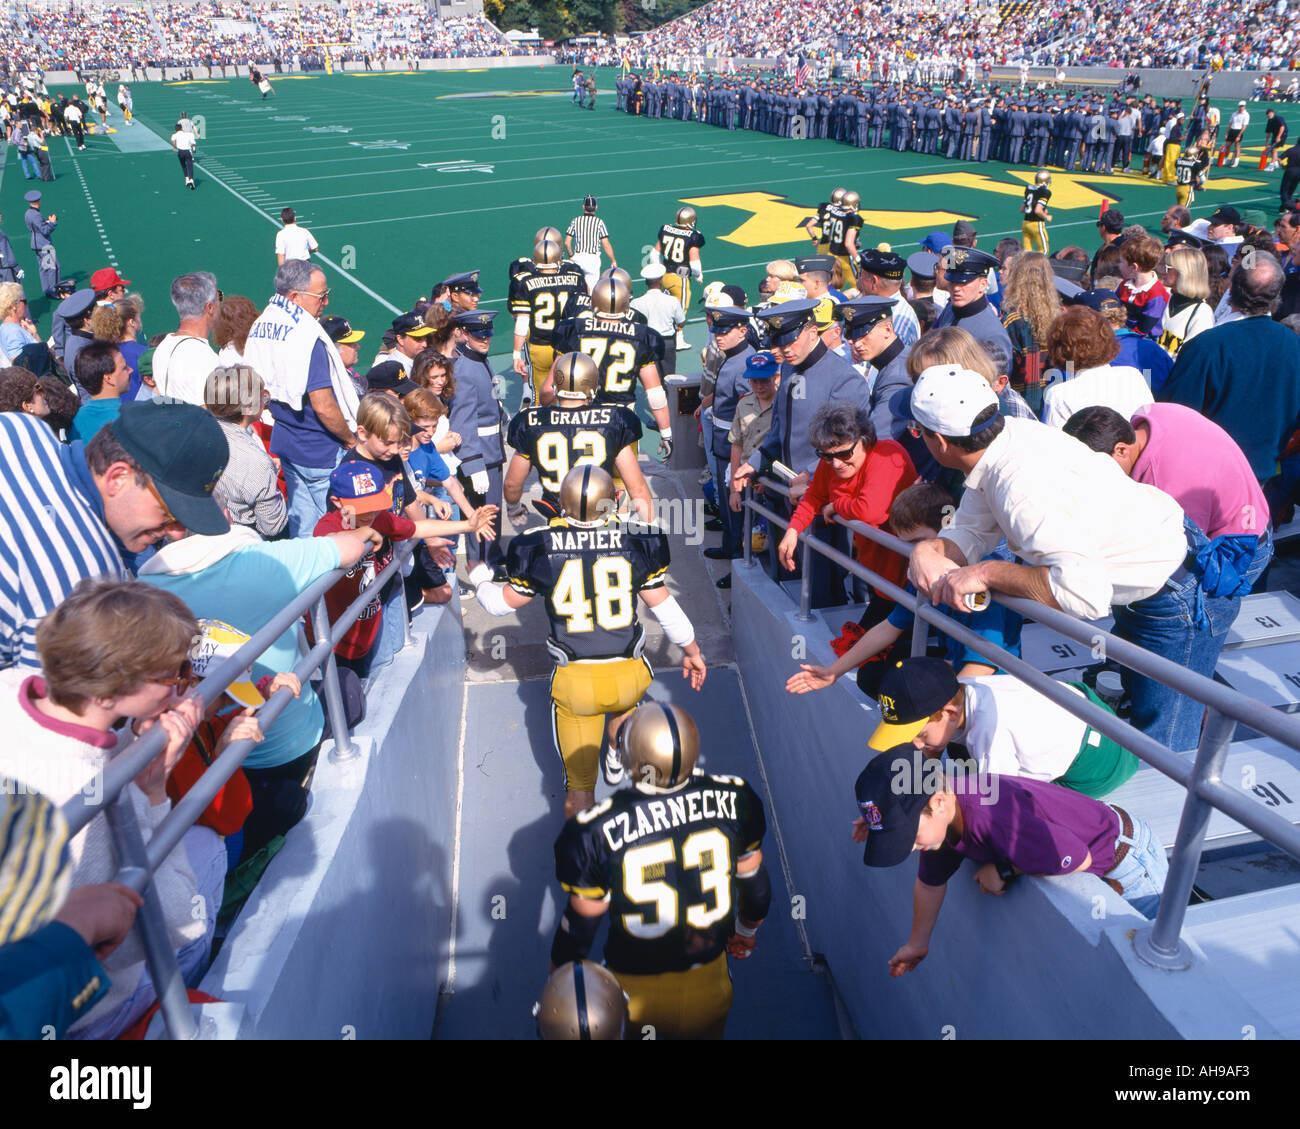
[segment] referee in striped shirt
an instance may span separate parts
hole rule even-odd
[[[596,214],[597,202],[594,196],[586,195],[583,202],[583,214],[574,218],[569,225],[565,237],[565,251],[582,270],[585,275],[589,293],[594,286],[600,274],[600,254],[602,247],[610,260],[611,268],[618,267],[606,225]]]

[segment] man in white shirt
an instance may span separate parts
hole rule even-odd
[[[642,270],[642,277],[646,284],[646,293],[631,301],[630,307],[644,315],[647,325],[663,339],[664,352],[662,362],[662,375],[670,375],[676,372],[676,335],[685,324],[686,316],[678,299],[663,289],[662,285],[665,269],[660,263],[650,263]]]
[[[966,611],[966,595],[991,590],[1031,599],[1086,620],[1114,614],[1116,634],[1206,677],[1212,675],[1229,623],[1210,625],[1199,577],[1188,569],[1193,546],[1206,544],[1204,535],[1186,523],[1182,509],[1167,493],[1116,474],[1073,438],[1035,421],[1000,417],[998,398],[982,376],[949,364],[926,368],[913,387],[911,406],[914,427],[939,465],[964,472],[966,489],[952,523],[936,540],[919,543],[913,551],[908,574],[917,588],[932,599]],[[1158,682],[1125,670],[1125,687],[1131,697],[1133,725],[1176,750],[1196,747],[1203,708]],[[985,559],[1002,540],[1025,564]]]
[[[284,227],[277,233],[275,246],[278,265],[282,266],[287,259],[310,260],[312,254],[320,249],[317,242],[308,230],[297,225],[295,212],[291,207],[282,208],[281,217]]]
[[[1225,152],[1229,149],[1233,150],[1232,168],[1238,167],[1241,149],[1241,141],[1250,120],[1250,115],[1246,108],[1247,103],[1243,100],[1238,102],[1238,109],[1230,116],[1225,141]]]
[[[178,400],[203,407],[206,379],[220,363],[217,353],[211,347],[208,340],[218,318],[221,301],[215,277],[207,272],[195,272],[177,277],[171,285],[171,299],[180,319],[179,328],[164,338],[155,349],[153,359],[153,376],[155,384],[155,397]]]

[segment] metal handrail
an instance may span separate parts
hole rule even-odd
[[[1042,623],[1087,646],[1105,645],[1107,657],[1135,672],[1157,680],[1208,707],[1193,765],[1164,745],[941,612],[922,597],[910,593],[804,530],[798,534],[803,550],[799,619],[811,619],[811,552],[816,552],[865,581],[914,613],[913,656],[924,654],[927,623],[1031,686],[1188,790],[1156,920],[1135,936],[1135,950],[1149,965],[1177,971],[1191,967],[1190,951],[1180,937],[1211,810],[1218,809],[1258,835],[1300,859],[1300,828],[1221,781],[1222,769],[1237,721],[1300,751],[1300,718],[1282,713],[1059,610],[1028,600],[990,591],[990,597],[1026,619]],[[750,538],[754,513],[787,530],[791,522],[754,500],[750,487],[745,488],[744,565],[754,567]],[[870,525],[834,516],[832,521],[900,555],[908,558],[914,546]],[[789,500],[791,492],[781,484],[765,478],[759,480],[765,488]]]
[[[170,942],[154,882],[155,871],[181,841],[256,745],[250,738],[229,744],[167,815],[145,844],[125,787],[163,751],[168,737],[160,724],[127,743],[106,766],[97,801],[79,794],[60,806],[72,837],[102,812],[106,815],[119,867],[113,879],[141,893],[144,900],[136,921],[168,1034],[172,1039],[193,1039],[197,1031],[175,953]],[[363,588],[348,607],[331,625],[324,596],[347,572],[339,566],[314,581],[234,653],[216,666],[194,690],[205,710],[285,632],[307,614],[312,614],[317,642],[292,670],[304,685],[314,672],[322,671],[324,705],[335,747],[330,759],[344,760],[356,757],[339,686],[334,649],[382,587],[402,568],[420,542],[412,540],[395,544],[392,560]],[[280,688],[256,713],[264,731],[275,721],[293,696],[289,688]]]

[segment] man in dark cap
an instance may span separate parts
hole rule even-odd
[[[365,375],[364,379],[368,392],[388,394],[400,400],[417,386],[411,381],[405,368],[397,360],[386,360],[372,367]]]
[[[829,295],[835,302],[842,302],[845,297],[843,293],[831,287],[835,258],[827,253],[796,258],[794,262],[807,297],[816,300]]]
[[[450,402],[450,429],[463,438],[455,453],[461,461],[458,476],[470,502],[475,508],[488,504],[501,508],[503,504],[503,467],[505,463],[504,429],[506,422],[497,394],[498,379],[487,358],[494,329],[495,310],[462,310],[452,315],[457,331],[456,391]],[[505,580],[504,560],[499,529],[492,539],[471,539],[467,547],[467,563],[471,568],[480,561],[494,570],[494,580]]]
[[[1121,212],[1114,208],[1110,208],[1101,214],[1096,225],[1102,242],[1091,261],[1089,276],[1095,279],[1096,273],[1097,260],[1103,249],[1110,244],[1122,242],[1122,234],[1125,223],[1125,218]]]
[[[988,253],[965,247],[948,247],[941,258],[951,297],[950,303],[941,310],[934,328],[954,325],[967,331],[988,348],[996,363],[1008,364],[1012,355],[1010,339],[995,310],[988,301],[988,272],[998,266],[997,259]]]
[[[355,371],[359,356],[359,344],[365,335],[364,331],[354,330],[347,318],[335,315],[318,318],[321,327],[338,348],[344,364],[360,395],[364,395],[367,390],[366,379]]]
[[[831,400],[846,400],[868,411],[870,406],[866,383],[849,362],[829,351],[820,339],[815,322],[816,301],[806,299],[778,304],[756,315],[765,323],[773,351],[782,362],[780,382],[771,429],[759,448],[732,478],[741,488],[758,473],[784,473],[773,465],[779,463],[796,476],[790,484],[791,506],[776,505],[786,515],[792,513],[815,469],[819,457],[808,439],[808,426],[819,408]],[[843,573],[817,553],[813,553],[813,606],[838,606],[844,604]],[[812,529],[826,543],[847,549],[846,531],[840,526],[830,526],[818,519]]]
[[[415,356],[425,348],[428,336],[434,331],[426,324],[422,315],[413,312],[400,315],[392,321],[392,328],[395,334],[395,347],[388,359],[398,363],[409,374]]]
[[[64,338],[62,358],[65,369],[69,375],[74,375],[76,354],[93,340],[93,335],[83,327],[95,305],[95,291],[82,288],[56,306],[55,315],[62,319],[67,328]],[[82,389],[81,397],[83,404],[88,398],[88,394]]]
[[[735,559],[742,555],[740,514],[734,513],[726,502],[726,485],[731,453],[729,434],[739,399],[750,391],[746,376],[747,360],[755,352],[748,340],[749,315],[747,310],[733,306],[709,310],[707,317],[709,333],[724,356],[707,406],[712,412],[710,465],[716,485],[723,538],[721,545],[704,551],[711,559]]]
[[[25,224],[30,232],[30,248],[37,256],[40,282],[43,293],[50,298],[55,298],[60,274],[60,267],[57,253],[50,238],[57,224],[57,216],[54,212],[43,218],[40,211],[42,195],[39,190],[30,190],[24,197],[29,206],[24,217]]]
[[[482,291],[478,282],[479,270],[450,275],[441,285],[447,287],[453,313],[459,310],[473,310],[477,309]]]
[[[889,299],[893,304],[894,331],[905,346],[913,344],[920,338],[920,328],[915,313],[901,292],[902,280],[906,262],[897,252],[869,249],[862,252],[859,259],[858,288],[860,294],[865,297],[877,297]]]
[[[230,525],[211,494],[228,460],[228,443],[214,416],[193,404],[123,403],[119,417],[102,428],[88,444],[60,445],[42,420],[20,413],[0,414],[0,496],[25,500],[21,511],[0,502],[0,553],[17,564],[0,579],[0,666],[39,667],[34,636],[39,620],[65,599],[80,580],[95,577],[126,578],[129,560],[157,541],[179,537],[187,530],[203,534],[227,533]]]

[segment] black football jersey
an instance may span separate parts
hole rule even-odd
[[[663,585],[670,558],[668,536],[639,524],[635,529],[615,519],[595,528],[574,527],[558,517],[547,525],[516,536],[508,545],[506,559],[508,583],[523,596],[544,596],[552,630],[547,645],[558,662],[636,656],[645,637],[636,613],[637,593]]]
[[[660,228],[658,242],[662,250],[663,264],[668,271],[684,276],[689,273],[690,267],[689,249],[693,248],[702,248],[705,242],[704,236],[695,229],[674,224],[668,224]]]
[[[818,207],[815,225],[818,229],[820,234],[817,242],[819,245],[827,243],[829,238],[826,225],[827,223],[827,213],[833,205],[829,202],[823,202]]]
[[[554,272],[543,271],[537,268],[521,271],[512,277],[508,297],[508,307],[512,315],[526,314],[529,319],[528,342],[534,345],[548,346],[552,344],[555,329],[560,322],[590,305],[585,276],[573,263],[565,262]]]
[[[849,253],[846,241],[849,231],[862,228],[863,222],[861,215],[856,212],[851,212],[832,205],[826,209],[823,233],[829,244],[830,254],[846,257]]]
[[[515,451],[527,458],[537,470],[545,501],[558,513],[560,483],[573,467],[586,464],[599,466],[614,476],[615,458],[621,450],[640,439],[643,427],[634,413],[619,405],[609,404],[569,408],[558,405],[534,406],[520,412],[511,420],[508,430],[508,442]]]
[[[1190,186],[1194,184],[1198,170],[1198,159],[1193,155],[1182,155],[1175,162],[1175,181],[1178,186]]]
[[[1036,220],[1035,212],[1040,203],[1045,207],[1051,196],[1051,190],[1045,185],[1029,185],[1025,190],[1022,212],[1026,219]]]
[[[627,317],[605,317],[589,310],[560,324],[554,337],[556,355],[579,350],[591,357],[598,368],[600,381],[596,397],[596,402],[620,404],[630,408],[635,404],[637,379],[642,367],[655,363],[662,355],[660,339],[648,326]]]
[[[610,934],[605,945],[605,963],[612,971],[636,975],[683,971],[716,959],[734,930],[737,862],[760,847],[766,828],[763,804],[753,789],[739,777],[697,774],[676,791],[652,795],[627,787],[567,821],[555,845],[557,877],[566,892],[594,900],[609,899]]]

